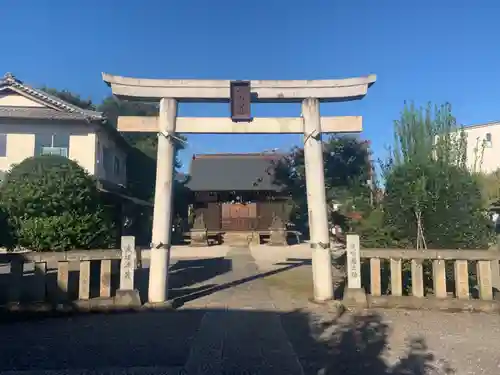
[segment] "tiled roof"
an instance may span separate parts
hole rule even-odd
[[[30,119],[37,119],[60,120],[86,120],[87,116],[77,112],[68,112],[58,111],[50,108],[44,107],[15,107],[11,106],[5,107],[0,106],[0,118]]]
[[[3,91],[12,91],[46,106],[43,107],[22,107],[0,106],[0,118],[51,120],[62,120],[66,121],[77,120],[99,123],[105,131],[122,147],[126,149],[130,147],[116,129],[112,127],[106,122],[106,118],[102,112],[93,111],[80,108],[55,96],[38,89],[35,89],[25,84],[10,73],[6,73],[3,78],[0,78],[0,94]]]
[[[25,84],[21,81],[17,79],[10,73],[6,73],[2,79],[0,79],[0,91],[10,90],[18,93],[22,95],[33,99],[46,105],[54,112],[64,112],[90,121],[103,120],[104,118],[103,114],[100,112],[82,109],[55,96],[49,94],[41,90],[35,89]],[[36,107],[27,107],[25,114],[29,111],[35,112],[40,108]],[[13,115],[20,118],[20,111],[13,111],[17,113]],[[47,111],[47,116],[56,116]],[[42,115],[42,111],[38,111],[38,116]],[[53,119],[55,117],[46,117],[49,119]],[[39,117],[30,117],[28,118],[39,118]],[[76,119],[76,117],[72,117],[72,119]]]
[[[281,187],[274,183],[274,165],[284,156],[277,154],[214,154],[210,155],[199,155],[194,157],[191,163],[190,170],[190,177],[186,185],[191,191],[280,191]]]

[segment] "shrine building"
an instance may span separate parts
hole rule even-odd
[[[259,243],[266,240],[270,235],[271,229],[286,229],[289,218],[289,196],[283,192],[283,188],[275,179],[275,169],[284,155],[275,153],[249,153],[245,154],[206,154],[193,156],[186,186],[191,192],[192,206],[190,210],[190,235],[192,243],[203,242],[212,239],[217,242],[230,243],[236,241],[250,241]],[[197,242],[197,233],[206,231],[207,240],[202,234]]]

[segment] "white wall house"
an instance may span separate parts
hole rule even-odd
[[[17,164],[29,157],[46,154],[55,154],[67,157],[77,162],[100,181],[122,186],[126,186],[126,143],[114,129],[110,129],[105,123],[103,113],[82,109],[42,91],[28,86],[8,73],[0,81],[0,172],[7,172],[13,164]]]
[[[500,168],[500,121],[463,127],[467,139],[467,162],[471,171],[486,173],[490,173]]]

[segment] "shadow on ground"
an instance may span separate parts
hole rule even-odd
[[[19,322],[2,325],[2,334],[0,338],[0,371],[14,370],[71,369],[90,369],[126,367],[160,367],[183,366],[188,361],[190,352],[195,345],[211,345],[220,338],[203,336],[209,335],[219,336],[218,330],[225,330],[230,334],[228,340],[233,340],[242,350],[222,350],[223,345],[211,347],[211,355],[204,360],[222,363],[221,373],[228,373],[226,366],[231,366],[231,374],[259,374],[264,373],[283,374],[276,365],[286,357],[276,352],[276,341],[271,338],[256,342],[255,337],[262,339],[267,332],[256,332],[255,327],[275,322],[277,313],[245,310],[183,310],[173,311],[85,315]],[[306,374],[380,375],[385,374],[410,375],[439,374],[450,374],[455,373],[446,363],[437,359],[431,354],[422,338],[415,338],[410,342],[406,355],[395,364],[389,366],[382,358],[390,328],[378,314],[354,315],[342,321],[315,323],[310,315],[299,311],[279,315],[285,330],[297,354]],[[207,313],[215,315],[220,326],[198,331],[202,317]],[[238,336],[231,338],[232,325],[237,324]],[[226,358],[229,352],[232,358]],[[235,366],[240,366],[235,373]]]
[[[435,357],[427,346],[423,338],[417,336],[410,338],[406,353],[397,363],[389,364],[383,359],[384,353],[388,349],[388,337],[391,327],[384,322],[379,314],[355,314],[342,319],[325,322],[313,322],[309,319],[310,326],[304,323],[305,318],[302,314],[295,312],[281,315],[283,326],[298,356],[306,374],[314,374],[331,375],[335,374],[350,375],[380,375],[384,374],[405,375],[428,375],[454,374],[455,372],[446,361]]]
[[[180,307],[186,303],[212,294],[224,290],[259,279],[282,273],[302,266],[311,264],[310,260],[294,258],[291,258],[285,262],[275,264],[282,267],[270,271],[257,273],[254,275],[225,283],[216,284],[214,283],[205,285],[195,288],[186,288],[185,285],[192,285],[185,279],[186,273],[180,274],[178,280],[180,288],[173,290],[170,296],[175,307]]]
[[[216,277],[227,273],[232,270],[232,264],[231,260],[223,257],[215,258],[177,260],[170,268],[169,275],[169,299],[181,298],[186,295],[203,291],[217,285],[213,283],[204,283],[206,282]],[[136,270],[136,284],[143,302],[147,301],[149,273],[149,268],[143,267]]]

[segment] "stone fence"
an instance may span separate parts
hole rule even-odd
[[[27,252],[4,253],[0,255],[0,304],[7,310],[30,310],[42,311],[46,310],[105,309],[120,307],[140,307],[141,303],[138,292],[134,286],[134,278],[141,252],[135,248],[135,237],[122,237],[121,250],[99,250],[43,253]]]
[[[150,258],[150,249],[136,247],[134,236],[124,236],[121,240],[121,249],[87,250],[76,250],[65,252],[20,252],[0,253],[0,311],[23,311],[32,312],[63,310],[106,310],[128,308],[148,308],[141,303],[147,299],[149,272],[147,264]],[[171,251],[171,258],[177,261],[226,257],[228,247],[209,247],[208,252],[201,248],[192,248],[188,246],[172,246]],[[170,307],[166,303],[164,307]]]
[[[348,235],[346,248],[347,266],[347,286],[344,292],[344,301],[348,304],[353,304],[377,307],[435,308],[489,311],[500,311],[500,305],[495,299],[500,287],[500,252],[493,250],[423,250],[381,249],[360,249],[358,235]]]
[[[485,250],[412,250],[390,249],[360,249],[358,235],[348,235],[346,252],[347,266],[347,276],[343,299],[344,304],[369,307],[439,308],[466,310],[493,311],[500,312],[500,303],[494,299],[500,288],[499,251]],[[63,253],[0,253],[0,311],[106,310],[120,308],[144,308],[141,302],[147,296],[138,294],[148,288],[148,269],[141,266],[141,261],[149,259],[149,251],[136,249],[134,237],[123,237],[121,250],[74,251]],[[198,249],[197,256],[191,247],[173,248],[172,256],[189,259],[208,255]],[[224,257],[228,249],[211,247],[209,257]],[[294,254],[292,247],[284,247],[278,257],[287,258]],[[310,254],[310,247],[301,248],[297,254]],[[268,248],[265,252],[274,252],[276,248]],[[275,263],[275,257],[269,260]]]

